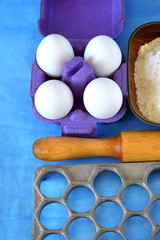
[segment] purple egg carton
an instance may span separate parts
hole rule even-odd
[[[107,35],[113,38],[117,37],[121,32],[123,28],[125,19],[125,0],[88,0],[90,1],[82,0],[41,0],[41,5],[40,18],[38,21],[38,29],[40,34],[44,37],[50,34],[55,33],[60,34],[69,40],[75,52],[75,57],[64,66],[62,78],[61,80],[65,82],[72,90],[74,97],[74,105],[71,112],[64,118],[57,120],[50,120],[43,117],[36,110],[34,102],[34,96],[37,89],[42,83],[50,79],[38,66],[36,61],[36,59],[32,65],[32,70],[30,94],[32,101],[33,112],[39,120],[49,123],[61,123],[61,128],[62,136],[94,137],[96,137],[97,131],[97,123],[111,123],[117,121],[122,118],[126,111],[126,101],[128,96],[127,87],[127,65],[125,62],[124,57],[121,65],[117,71],[113,74],[112,78],[121,88],[123,95],[123,104],[119,112],[114,117],[107,119],[103,119],[103,120],[92,117],[85,109],[83,102],[83,92],[87,84],[96,77],[91,66],[85,63],[83,59],[84,50],[88,42],[94,37],[98,35]]]

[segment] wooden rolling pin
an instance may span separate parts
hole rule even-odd
[[[151,161],[160,161],[160,130],[145,130],[143,131],[122,131],[116,136],[112,138],[106,139],[91,139],[87,138],[65,137],[48,137],[42,138],[34,142],[33,147],[33,152],[36,158],[47,161],[53,161],[79,158],[101,156],[109,156],[114,157],[119,159],[123,162],[128,162]]]

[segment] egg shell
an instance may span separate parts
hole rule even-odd
[[[83,101],[86,109],[92,116],[96,118],[105,119],[110,118],[116,115],[119,111],[122,105],[123,100],[123,96],[120,88],[117,83],[116,83],[112,80],[108,78],[96,78],[87,85],[84,91],[83,97]]]
[[[71,110],[73,106],[74,101],[72,92],[68,86],[63,82],[59,80],[48,80],[41,84],[38,88],[35,93],[34,102],[35,102],[35,106],[40,115],[48,119],[54,120],[62,118],[66,116]]]
[[[108,77],[112,76],[114,72],[118,69],[122,61],[122,54],[120,49],[118,45],[113,39],[108,36],[101,35],[93,38],[87,45],[84,54],[84,58],[85,62],[91,65],[97,77]]]
[[[49,76],[57,78],[62,76],[62,73],[64,64],[74,57],[74,52],[72,47],[68,40],[64,37],[58,34],[51,34],[47,36],[40,42],[40,43],[37,49],[36,58],[38,64],[41,69]]]
[[[89,41],[94,37],[98,35],[104,35],[112,37],[114,39],[122,32],[125,19],[125,0],[115,0],[111,1],[105,0],[100,2],[99,0],[90,1],[82,0],[54,0],[50,1],[46,0],[41,0],[40,13],[40,17],[38,21],[38,30],[41,36],[45,37],[50,34],[56,33],[61,35],[68,39],[72,46],[76,57],[79,56],[83,57],[85,48]],[[113,74],[112,79],[117,82],[121,89],[123,94],[123,103],[121,109],[114,117],[107,119],[98,119],[90,116],[84,107],[83,102],[79,103],[79,91],[76,91],[76,101],[74,101],[74,105],[71,112],[65,117],[59,120],[50,120],[43,117],[36,110],[34,102],[34,97],[36,90],[41,83],[50,79],[38,66],[36,58],[32,65],[32,70],[30,92],[33,112],[36,117],[43,122],[60,124],[61,128],[61,134],[64,136],[97,137],[97,123],[103,123],[103,124],[115,122],[122,118],[126,111],[126,103],[128,94],[127,89],[127,66],[123,57],[122,63],[118,70]],[[83,72],[82,70],[81,73],[76,73],[79,77],[79,84],[76,88],[80,89],[81,85],[81,81],[86,82],[89,80],[82,76]],[[76,69],[73,62],[70,64],[71,74],[70,79],[74,77],[74,72]]]

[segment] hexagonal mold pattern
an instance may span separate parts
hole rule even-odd
[[[34,200],[33,217],[33,240],[43,240],[47,235],[52,234],[59,234],[63,236],[68,240],[70,240],[68,233],[68,229],[72,221],[78,218],[87,218],[91,220],[94,224],[96,229],[96,233],[93,240],[97,240],[99,236],[108,231],[115,232],[119,234],[126,240],[127,240],[123,230],[123,225],[127,219],[133,216],[138,216],[143,217],[151,223],[152,227],[152,234],[149,239],[153,239],[156,234],[160,231],[160,226],[156,224],[153,220],[150,215],[150,208],[153,202],[160,199],[160,195],[153,192],[148,184],[147,180],[150,173],[154,170],[160,170],[160,164],[153,162],[144,162],[142,163],[130,163],[100,164],[88,164],[66,165],[54,165],[44,166],[37,168],[34,174],[34,191],[33,196]],[[60,229],[51,230],[47,229],[41,224],[40,219],[40,214],[42,209],[48,204],[53,202],[60,203],[66,207],[68,211],[68,220],[64,226]],[[119,225],[115,227],[110,228],[106,228],[102,226],[96,221],[95,214],[96,209],[101,203],[111,201],[117,203],[121,208],[123,212],[123,218]],[[66,190],[62,196],[57,198],[50,198],[41,193],[40,188],[40,184],[43,178],[46,174],[52,172],[56,172],[62,174],[66,178],[68,182],[68,186]],[[85,212],[77,212],[73,211],[69,206],[67,201],[68,195],[73,189],[80,186],[89,188],[93,193],[95,198],[95,202],[93,207],[89,211]],[[127,187],[132,185],[138,185],[143,187],[148,192],[149,196],[149,203],[143,210],[139,211],[132,211],[127,208],[123,202],[121,196],[123,192]],[[112,196],[102,196],[98,194],[94,188],[94,181],[97,176],[104,171],[111,171],[116,173],[120,177],[121,181],[121,187],[119,191],[116,195]]]

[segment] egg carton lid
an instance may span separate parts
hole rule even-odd
[[[81,48],[86,46],[90,39],[98,35],[107,35],[113,38],[115,38],[122,32],[124,24],[125,18],[125,0],[66,0],[41,0],[40,17],[38,21],[38,30],[40,34],[44,37],[50,34],[56,33],[62,35],[68,39],[72,43],[73,48],[78,48],[81,44]]]

